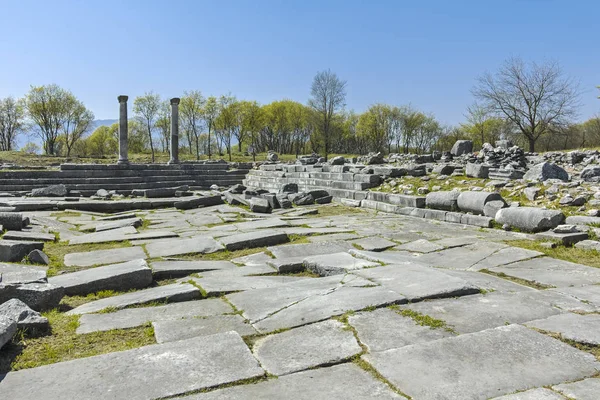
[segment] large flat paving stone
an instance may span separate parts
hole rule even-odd
[[[355,274],[379,284],[389,289],[396,291],[404,296],[410,301],[418,301],[426,299],[452,297],[462,296],[479,293],[480,289],[477,286],[470,284],[462,279],[451,276],[438,269],[420,265],[416,263],[407,263],[367,269],[353,272]]]
[[[426,253],[442,250],[444,249],[444,246],[435,242],[432,242],[425,239],[420,239],[415,241],[402,244],[396,247],[397,250],[401,250],[413,252]]]
[[[387,385],[375,379],[372,375],[351,363],[346,363],[326,368],[319,368],[282,376],[277,379],[273,379],[255,384],[238,386],[221,389],[206,393],[202,393],[182,398],[182,400],[280,400],[284,398],[298,400],[317,400],[321,399],[334,400],[404,399],[404,397],[392,392]]]
[[[187,339],[199,336],[205,336],[213,334],[231,331],[235,331],[242,336],[257,334],[257,331],[239,315],[217,315],[219,316],[196,317],[181,319],[175,319],[161,320],[153,322],[155,337],[158,343],[162,343]]]
[[[127,235],[133,235],[137,234],[137,230],[131,226],[121,228],[108,231],[96,232],[70,238],[68,242],[70,245],[83,244],[101,243],[127,240]]]
[[[59,275],[49,278],[48,282],[55,285],[64,287],[66,295],[72,296],[77,295],[84,295],[104,290],[126,291],[132,289],[141,289],[150,285],[153,282],[152,273],[145,260],[141,259],[122,263],[93,268],[81,271]]]
[[[488,269],[516,262],[543,256],[544,253],[516,247],[507,247],[499,250],[470,267],[470,270],[478,271],[484,269]]]
[[[2,284],[19,284],[39,282],[45,282],[47,274],[47,268],[27,265],[11,264],[0,263],[0,275],[2,275]]]
[[[290,244],[268,247],[267,250],[271,252],[273,256],[279,259],[296,258],[304,258],[310,256],[344,252],[353,248],[353,247],[350,243],[342,241],[332,241],[330,242],[311,243],[301,244]]]
[[[547,257],[541,257],[488,269],[491,271],[500,273],[534,282],[541,285],[559,287],[579,286],[596,284],[600,284],[600,268],[596,268]]]
[[[228,261],[216,261],[212,260],[208,261],[202,261],[196,260],[194,261],[159,261],[151,262],[150,265],[154,278],[157,279],[173,278],[185,276],[195,273],[206,271],[238,268],[236,265]]]
[[[14,240],[37,241],[43,241],[41,242],[52,241],[52,243],[56,239],[54,234],[40,232],[30,231],[7,231],[3,236],[3,240]]]
[[[270,335],[260,339],[255,343],[253,351],[263,367],[268,372],[275,375],[283,375],[322,365],[338,363],[362,352],[362,350],[351,331],[346,329],[344,324],[335,320],[328,320],[323,322],[312,324],[280,333]]]
[[[344,274],[350,271],[379,266],[382,264],[354,257],[348,253],[344,252],[339,252],[337,253],[310,256],[303,259],[303,264],[305,268],[321,276],[326,276]]]
[[[586,285],[588,286],[572,287],[562,287],[555,289],[550,289],[546,291],[560,293],[572,296],[578,299],[596,307],[599,312],[600,310],[600,285]]]
[[[444,273],[464,280],[484,291],[490,292],[494,291],[501,292],[537,291],[534,288],[516,283],[496,276],[485,273],[474,271],[470,271],[443,269]]]
[[[375,262],[378,262],[386,264],[393,264],[409,262],[416,262],[423,263],[420,261],[418,261],[418,256],[414,254],[407,251],[395,251],[391,250],[379,252],[360,250],[353,249],[348,251],[349,253],[358,258],[359,258]]]
[[[64,262],[66,266],[87,267],[95,265],[104,265],[140,259],[144,259],[147,257],[143,249],[139,247],[125,247],[123,248],[119,248],[104,250],[99,250],[77,253],[69,253],[64,256]]]
[[[228,250],[232,251],[246,248],[250,248],[268,246],[272,246],[288,242],[289,240],[288,236],[286,233],[275,231],[255,231],[257,232],[242,233],[219,238],[220,243]]]
[[[225,302],[220,299],[205,299],[169,304],[161,306],[135,308],[125,309],[109,313],[85,314],[81,315],[79,321],[79,326],[76,332],[82,334],[100,331],[106,331],[114,329],[124,329],[139,326],[149,322],[199,317],[205,317],[224,314],[233,312],[233,309]]]
[[[518,325],[509,325],[474,333],[404,347],[365,355],[362,357],[390,382],[404,393],[416,399],[487,399],[531,388],[540,387],[591,376],[600,371],[600,364],[593,355],[583,352],[557,340]]]
[[[600,346],[600,314],[591,314],[583,315],[572,313],[564,313],[566,314],[552,316],[545,319],[530,321],[524,324],[527,326],[545,331],[559,334],[565,339],[571,340],[580,343],[593,346]]]
[[[194,277],[190,278],[193,282],[204,290],[208,296],[247,290],[268,288],[288,283],[311,279],[307,277],[279,276],[244,276],[228,274],[214,274],[196,278]]]
[[[565,395],[570,399],[579,400],[593,400],[598,399],[600,392],[600,378],[589,378],[577,382],[561,384],[551,387],[555,390]]]
[[[351,243],[358,246],[362,249],[368,251],[376,251],[376,252],[385,250],[393,247],[397,245],[397,243],[381,237],[376,236],[367,237],[351,241],[353,242]]]
[[[445,322],[459,333],[471,333],[501,326],[510,323],[521,323],[544,318],[564,312],[563,310],[547,302],[537,299],[522,292],[512,293],[498,293],[494,292],[483,295],[466,296],[458,299],[445,299],[400,306]]]
[[[200,297],[200,290],[195,286],[188,284],[172,284],[166,285],[110,297],[90,302],[77,307],[66,314],[75,315],[97,312],[109,308],[121,309],[129,306],[146,304],[152,302],[164,301],[171,302],[178,302],[196,299]]]
[[[481,241],[470,245],[438,251],[420,255],[417,259],[418,262],[427,264],[438,267],[442,267],[452,269],[465,270],[469,269],[474,265],[491,256],[498,251],[509,246],[504,244],[492,242],[485,242]]]
[[[197,236],[189,238],[183,238],[162,240],[146,244],[146,250],[151,258],[171,256],[187,254],[195,254],[200,253],[204,254],[216,252],[224,249],[225,248],[211,237],[207,236]]]
[[[521,392],[499,397],[496,397],[492,400],[566,400],[566,398],[559,394],[549,389],[543,388],[537,388]]]
[[[454,335],[443,329],[433,329],[427,326],[420,326],[413,319],[399,315],[397,312],[388,308],[383,308],[368,312],[360,312],[350,316],[348,319],[349,324],[356,329],[360,342],[368,347],[369,352],[382,351],[403,347],[408,345],[446,338]]]
[[[79,359],[0,375],[0,388],[5,399],[36,400],[42,399],[55,400],[70,399],[93,400],[104,398],[131,400],[142,400],[162,398],[231,382],[260,376],[265,374],[239,335],[233,331],[176,342],[149,346],[132,350]]]

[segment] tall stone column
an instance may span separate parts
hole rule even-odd
[[[170,155],[170,159],[168,164],[175,164],[179,163],[178,155],[178,151],[179,145],[178,146],[179,130],[179,120],[178,122],[179,115],[178,106],[179,108],[180,98],[173,98],[170,100],[171,108],[171,134]]]
[[[120,107],[119,118],[119,158],[117,164],[129,164],[128,155],[128,115],[127,104],[128,96],[124,95],[119,95],[118,99]]]

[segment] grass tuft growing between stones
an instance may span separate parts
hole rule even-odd
[[[596,357],[597,360],[600,361],[600,346],[587,345],[568,339],[564,338],[561,334],[557,333],[550,332],[539,329],[534,329],[534,330],[563,342],[582,351],[589,353]]]
[[[360,368],[365,371],[371,375],[376,379],[381,382],[387,385],[393,392],[410,400],[413,398],[402,392],[397,388],[389,381],[382,375],[370,364],[366,361],[359,355],[354,357],[351,361]]]
[[[226,250],[219,251],[214,253],[206,254],[197,253],[193,254],[178,255],[177,258],[183,260],[201,260],[224,261],[229,261],[236,258],[243,257],[251,255],[262,252],[266,252],[269,253],[265,247],[260,247],[258,248],[254,248],[235,250],[234,251]]]
[[[42,314],[49,319],[51,330],[51,335],[35,338],[21,338],[3,348],[0,354],[0,372],[5,372],[36,367],[69,360],[136,348],[148,345],[155,344],[154,331],[151,324],[129,329],[123,329],[79,335],[76,334],[76,330],[79,325],[79,317],[66,315],[55,309]]]
[[[74,272],[80,270],[90,268],[88,267],[68,267],[64,265],[64,255],[71,253],[88,252],[98,250],[103,250],[130,247],[133,245],[128,241],[122,241],[118,242],[114,242],[91,244],[68,245],[66,242],[49,242],[45,243],[43,251],[48,255],[50,261],[48,271],[48,276],[54,276],[61,272]]]
[[[514,282],[518,284],[540,290],[546,290],[544,289],[554,288],[554,286],[541,284],[536,282],[516,277],[511,276],[501,272],[497,272],[491,271],[487,269],[483,269],[478,272],[484,273]]]
[[[513,246],[536,251],[543,253],[547,256],[558,259],[575,263],[582,264],[593,267],[600,268],[600,253],[595,250],[586,250],[573,247],[569,247],[562,245],[558,245],[554,248],[547,248],[542,246],[541,242],[526,240],[517,240],[513,241],[507,241],[506,243]]]
[[[427,315],[422,314],[413,310],[407,309],[401,309],[396,305],[392,305],[388,307],[393,310],[400,315],[406,317],[413,319],[418,325],[423,326],[427,326],[433,329],[443,329],[450,333],[457,334],[457,332],[449,326],[447,325],[445,321],[433,318]]]
[[[334,216],[353,214],[365,214],[368,212],[358,207],[351,207],[340,204],[332,203],[330,204],[320,205],[318,208],[318,213],[313,215],[307,215],[302,218],[320,218]]]

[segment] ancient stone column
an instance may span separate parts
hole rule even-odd
[[[178,155],[179,120],[178,122],[179,115],[178,108],[180,102],[180,98],[173,98],[170,100],[171,108],[171,134],[170,155],[170,159],[168,164],[176,164],[179,162]]]
[[[119,118],[119,158],[117,164],[129,164],[128,157],[128,121],[127,104],[128,96],[124,95],[119,95],[118,99],[120,107]]]

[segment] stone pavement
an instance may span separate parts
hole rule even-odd
[[[151,399],[180,398],[186,400],[233,399],[557,399],[599,400],[600,269],[550,258],[540,253],[511,246],[510,240],[530,238],[526,235],[366,210],[351,210],[334,204],[315,207],[317,214],[284,211],[258,215],[244,208],[222,205],[183,210],[170,208],[151,211],[132,210],[121,216],[90,213],[55,215],[51,211],[25,212],[36,224],[60,236],[64,246],[123,242],[122,248],[67,252],[63,263],[79,270],[46,278],[46,268],[9,264],[0,265],[4,283],[62,286],[68,296],[115,290],[111,295],[62,312],[78,317],[77,335],[135,328],[151,322],[157,344],[0,374],[0,399]],[[139,217],[143,225],[127,223]],[[82,232],[93,226],[97,232]]]

